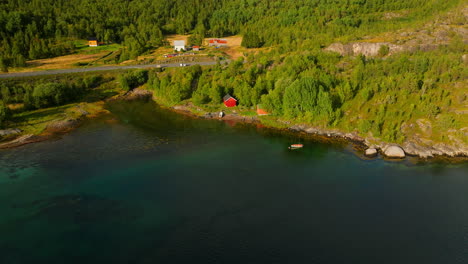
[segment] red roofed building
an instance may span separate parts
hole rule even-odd
[[[233,97],[230,95],[228,94],[223,97],[224,106],[225,105],[227,107],[235,107],[237,104],[237,100]]]
[[[227,46],[227,42],[228,43],[226,39],[210,39],[209,42],[209,46],[217,46],[215,47]]]

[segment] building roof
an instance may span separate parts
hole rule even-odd
[[[211,39],[210,38],[209,43],[213,43],[211,44],[215,43],[222,44],[227,44],[227,40],[225,39]]]
[[[223,101],[226,101],[230,99],[231,98],[235,100],[236,102],[237,100],[235,98],[228,94],[227,94],[223,97]]]
[[[174,46],[185,46],[185,40],[175,40],[174,42]]]
[[[92,37],[88,38],[88,41],[95,41],[99,40],[95,37]]]

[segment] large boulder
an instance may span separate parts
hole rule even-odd
[[[405,153],[403,149],[401,147],[393,145],[394,146],[389,146],[386,148],[385,148],[383,153],[386,157],[393,158],[405,158]]]
[[[377,154],[377,149],[373,148],[368,148],[367,150],[366,148],[365,155],[365,156],[370,157],[375,157]]]

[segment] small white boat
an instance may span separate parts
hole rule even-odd
[[[288,148],[293,150],[294,149],[298,149],[303,148],[303,144],[293,144],[288,147]]]

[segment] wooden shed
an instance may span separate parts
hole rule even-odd
[[[90,38],[88,40],[88,45],[91,47],[97,47],[99,44],[98,39],[94,37]]]
[[[227,107],[235,107],[237,104],[237,100],[233,97],[230,95],[228,94],[223,97],[224,106],[225,105]]]
[[[260,103],[258,106],[257,104],[257,114],[260,116],[269,115],[269,114]]]

